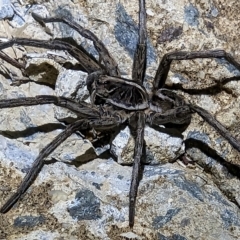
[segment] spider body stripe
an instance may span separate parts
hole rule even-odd
[[[129,110],[143,110],[149,108],[149,100],[148,95],[145,88],[141,85],[136,82],[130,80],[117,77],[112,77],[104,75],[95,75],[93,79],[89,80],[90,90],[92,93],[92,100],[96,105],[98,101],[97,97],[103,100],[103,99],[108,103],[122,109]]]

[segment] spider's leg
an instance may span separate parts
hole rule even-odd
[[[65,130],[56,137],[55,136],[54,140],[41,150],[37,158],[34,162],[31,169],[30,170],[26,175],[17,190],[7,201],[1,208],[0,211],[1,213],[5,213],[9,211],[12,207],[19,199],[25,192],[29,187],[35,178],[42,168],[44,164],[44,158],[45,158],[50,154],[64,141],[73,133],[79,129],[83,129],[83,127],[84,123],[87,127],[86,121],[82,120],[79,120],[67,126]]]
[[[217,130],[219,134],[223,137],[236,149],[240,152],[240,145],[239,141],[237,141],[225,127],[208,112],[204,109],[200,107],[195,105],[189,104],[189,106],[192,110],[200,115],[206,122]]]
[[[146,65],[146,61],[147,39],[146,17],[146,11],[145,4],[145,0],[139,0],[139,38],[136,50],[134,57],[133,67],[132,72],[132,79],[137,82],[141,84],[143,83],[144,79]]]
[[[134,132],[135,143],[134,152],[134,161],[133,166],[131,183],[129,195],[129,227],[133,227],[134,223],[135,211],[135,207],[138,187],[140,179],[141,158],[143,153],[144,138],[145,116],[144,112],[138,112],[132,117],[134,118],[133,125],[130,124],[131,130],[135,131]],[[147,38],[146,19],[146,15],[145,0],[139,0],[139,38],[136,50],[134,57],[132,72],[132,79],[136,82],[142,84],[144,80],[146,64],[146,48],[147,48],[146,44]]]
[[[131,183],[129,195],[129,227],[133,227],[134,223],[135,211],[135,206],[137,194],[138,187],[140,179],[140,175],[141,159],[143,151],[144,139],[145,116],[143,112],[138,112],[133,116],[134,118],[133,122],[134,121],[136,125],[137,126],[133,126],[135,134],[134,135],[135,140],[134,155],[134,161],[133,166]]]
[[[240,63],[239,63],[228,53],[223,50],[212,50],[208,51],[183,52],[179,51],[169,53],[164,55],[160,63],[156,74],[154,80],[154,90],[156,91],[164,86],[165,82],[167,78],[171,63],[174,60],[186,60],[200,58],[225,58],[228,62],[234,66],[240,71]]]
[[[107,75],[114,76],[120,76],[120,72],[117,64],[113,57],[112,57],[107,49],[101,40],[93,33],[89,30],[86,29],[74,21],[66,18],[54,17],[44,18],[39,15],[35,13],[32,13],[33,18],[41,24],[45,26],[45,23],[56,22],[62,22],[66,24],[75,30],[82,36],[92,41],[95,47],[99,54],[99,58],[102,59],[104,64],[107,71]]]
[[[1,213],[5,213],[10,210],[12,206],[16,203],[23,194],[29,187],[43,166],[44,164],[44,159],[50,154],[64,141],[73,133],[78,130],[82,130],[89,129],[93,128],[98,130],[103,131],[114,128],[122,122],[126,121],[126,117],[125,114],[118,113],[111,115],[109,113],[108,108],[104,108],[105,116],[100,116],[99,110],[93,107],[89,104],[81,103],[74,103],[73,101],[63,98],[59,98],[52,96],[48,96],[44,95],[46,96],[41,96],[25,98],[16,99],[0,100],[0,108],[5,108],[21,106],[25,106],[42,104],[53,103],[56,105],[62,106],[74,111],[75,111],[80,115],[84,116],[85,119],[77,120],[73,123],[69,124],[64,131],[54,138],[54,140],[41,150],[30,171],[25,176],[16,193],[11,196],[8,201],[4,204],[0,210]]]
[[[6,99],[0,100],[0,109],[3,108],[9,108],[23,106],[29,106],[47,104],[54,104],[54,105],[66,108],[74,112],[80,117],[82,118],[87,117],[92,118],[96,118],[100,117],[100,115],[98,109],[91,105],[83,102],[81,103],[77,103],[69,99],[67,99],[63,97],[59,97],[48,95],[37,95],[39,96],[31,97],[27,97],[11,99]]]
[[[14,59],[5,54],[1,52],[0,53],[0,58],[4,60],[14,66],[20,69],[24,69],[25,67],[25,66]]]
[[[180,124],[189,123],[191,118],[191,114],[193,113],[197,113],[210,125],[215,128],[216,131],[229,142],[232,146],[233,147],[240,152],[240,144],[222,124],[217,120],[208,112],[204,109],[198,106],[190,104],[188,104],[169,110],[164,113],[152,112],[147,113],[146,116],[146,122],[151,126],[157,125],[156,126],[163,124],[169,123]]]
[[[31,46],[35,47],[42,48],[57,50],[61,50],[66,51],[76,59],[79,63],[85,70],[85,71],[89,73],[104,69],[104,67],[98,64],[95,59],[94,59],[89,55],[82,51],[78,48],[66,42],[59,40],[52,40],[48,41],[40,40],[34,40],[23,38],[15,38],[17,39],[12,39],[6,42],[0,43],[0,50],[2,50],[6,48],[11,47],[15,44],[20,45]],[[5,56],[4,60],[15,66],[17,65],[13,63],[11,58],[6,58]]]

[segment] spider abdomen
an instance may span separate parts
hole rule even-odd
[[[95,100],[94,98],[95,103],[99,102],[99,103],[103,100],[108,103],[117,107],[127,110],[143,110],[149,108],[149,102],[148,95],[144,87],[137,83],[130,80],[124,79],[123,78],[106,76],[102,75],[94,82],[94,88]]]

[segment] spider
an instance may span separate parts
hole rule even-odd
[[[199,51],[192,52],[178,51],[172,52],[163,56],[156,73],[153,83],[153,90],[151,94],[148,94],[143,84],[145,76],[147,40],[146,15],[145,0],[139,0],[139,38],[134,57],[132,71],[132,79],[126,79],[122,78],[117,64],[104,45],[95,34],[71,20],[56,17],[44,18],[34,13],[32,15],[34,19],[44,26],[46,23],[57,22],[62,22],[75,30],[84,37],[92,41],[99,55],[99,60],[97,60],[85,50],[80,47],[59,39],[55,39],[51,41],[36,40],[23,38],[16,38],[0,44],[0,51],[15,44],[33,46],[42,48],[66,51],[76,59],[81,67],[88,75],[86,84],[90,94],[91,103],[79,102],[66,98],[47,95],[40,95],[33,97],[27,97],[3,100],[0,100],[0,108],[11,108],[21,106],[29,106],[43,104],[52,104],[66,108],[76,113],[78,118],[74,122],[66,124],[66,129],[62,132],[40,151],[39,155],[34,162],[31,168],[22,181],[16,192],[7,201],[1,208],[0,213],[7,213],[26,191],[32,183],[44,164],[44,159],[51,153],[64,141],[73,133],[77,131],[92,130],[100,132],[104,135],[122,126],[129,126],[135,141],[134,153],[133,156],[134,159],[129,197],[129,226],[134,227],[135,205],[140,178],[141,158],[143,157],[144,139],[144,128],[146,124],[156,129],[160,125],[172,124],[176,126],[184,126],[190,124],[192,113],[197,113],[207,122],[212,126],[236,149],[240,152],[240,144],[226,129],[220,122],[215,119],[204,109],[190,103],[186,103],[182,97],[178,96],[175,92],[164,87],[172,60],[185,60],[199,58],[224,58],[231,64],[240,70],[240,64],[234,60],[232,56],[223,50]],[[0,57],[14,66],[24,71],[25,65],[0,52]]]

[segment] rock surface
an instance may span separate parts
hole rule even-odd
[[[6,215],[0,214],[0,239],[155,239],[159,240],[182,239],[210,239],[231,240],[240,238],[240,222],[239,218],[240,190],[239,176],[236,172],[240,154],[235,150],[212,128],[199,117],[194,115],[191,123],[179,138],[174,139],[164,133],[154,132],[151,128],[146,128],[147,162],[154,165],[145,166],[138,191],[135,224],[132,230],[128,226],[128,195],[131,178],[132,166],[123,166],[109,158],[104,160],[96,157],[102,149],[95,150],[91,143],[75,133],[66,141],[47,159],[51,162],[45,165],[33,184],[21,200]],[[133,55],[137,40],[138,1],[40,1],[13,1],[0,1],[0,39],[9,39],[13,37],[24,37],[49,40],[54,36],[59,38],[72,37],[88,51],[97,57],[97,53],[91,42],[83,38],[63,24],[48,24],[48,34],[31,16],[30,11],[46,16],[60,15],[73,19],[92,31],[102,40],[118,63],[123,77],[130,78]],[[240,27],[239,4],[238,0],[194,1],[175,0],[169,1],[158,1],[148,0],[147,5],[148,27],[148,62],[145,86],[149,92],[152,88],[152,81],[161,57],[166,53],[177,50],[192,51],[214,49],[223,49],[230,53],[240,62],[240,49],[238,31]],[[41,149],[65,128],[59,120],[69,118],[51,105],[1,109],[0,122],[0,204],[1,206],[17,187]],[[180,85],[183,90],[175,90],[188,101],[195,103],[209,111],[239,140],[239,119],[240,85],[238,81],[221,82],[222,79],[240,75],[239,71],[222,59],[215,60],[204,59],[198,60],[173,62],[167,81],[168,86]],[[24,58],[28,62],[26,71],[32,80],[19,86],[10,85],[23,76],[19,69],[12,67],[1,59],[0,72],[0,99],[46,94],[53,95],[62,95],[79,100],[86,100],[88,96],[84,84],[85,74],[71,71],[64,67],[64,63],[77,64],[75,60],[65,52],[18,46],[3,51],[15,59]],[[116,154],[120,162],[125,164],[131,160],[133,152],[129,135],[120,144],[121,132],[110,146],[112,152]],[[177,162],[173,164],[167,163],[181,154],[184,149],[183,139],[189,159],[195,160],[195,165],[190,164],[186,166]],[[159,137],[163,139],[161,143],[156,142]]]

